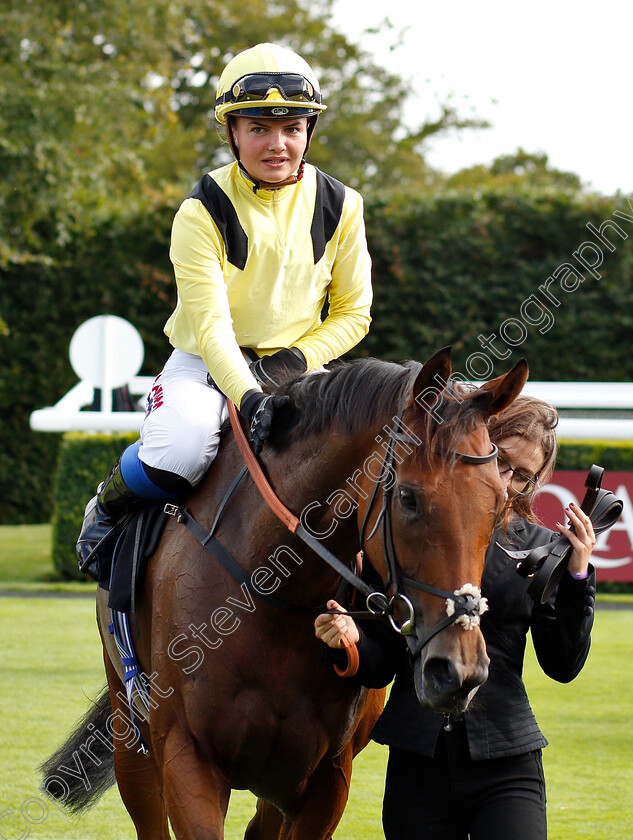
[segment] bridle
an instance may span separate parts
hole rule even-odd
[[[314,612],[314,610],[287,603],[278,597],[255,590],[246,573],[214,535],[215,530],[228,501],[244,475],[248,471],[266,503],[289,531],[298,537],[342,577],[365,597],[367,612],[350,611],[346,614],[354,617],[377,618],[386,617],[395,631],[406,637],[416,636],[414,605],[404,592],[404,587],[411,587],[445,599],[447,616],[411,648],[415,656],[436,635],[451,624],[460,623],[466,630],[478,625],[480,616],[488,607],[478,587],[468,583],[452,593],[401,575],[393,538],[391,509],[392,499],[392,486],[388,486],[385,477],[394,473],[395,449],[397,443],[419,445],[420,441],[401,431],[403,408],[394,418],[380,473],[374,484],[361,529],[361,546],[372,538],[380,525],[384,555],[388,571],[387,588],[391,587],[393,594],[389,598],[385,593],[370,586],[330,551],[302,525],[298,517],[287,508],[274,492],[246,438],[234,404],[227,400],[229,415],[236,442],[246,464],[227,491],[209,531],[202,527],[185,507],[170,503],[166,504],[164,510],[187,528],[198,541],[215,556],[228,572],[254,595],[276,607],[297,612]],[[493,451],[482,456],[471,455],[455,451],[437,450],[437,454],[470,464],[481,465],[491,462],[497,457],[497,447],[493,444]],[[381,510],[370,534],[365,538],[364,533],[381,484],[383,484]],[[409,614],[401,624],[396,619],[396,608],[401,604]],[[317,612],[337,613],[321,606]]]
[[[414,606],[403,590],[408,586],[445,599],[447,616],[413,646],[412,654],[416,655],[436,635],[451,624],[460,623],[466,630],[478,625],[480,615],[488,609],[486,599],[481,596],[480,589],[468,583],[453,593],[401,575],[393,538],[392,515],[393,486],[384,479],[394,473],[396,443],[420,445],[421,441],[402,431],[403,405],[397,413],[388,432],[389,438],[379,475],[375,480],[360,530],[361,551],[366,542],[373,537],[380,524],[383,549],[388,576],[385,586],[393,591],[391,597],[371,587],[336,557],[317,539],[304,528],[296,517],[280,501],[264,476],[260,466],[245,437],[234,405],[229,401],[229,413],[236,440],[251,475],[270,507],[289,529],[365,596],[367,613],[353,612],[347,614],[357,617],[387,617],[393,629],[405,636],[417,636]],[[492,452],[479,456],[453,451],[437,450],[438,455],[475,465],[483,465],[497,459],[498,447],[492,443]],[[381,510],[370,534],[365,538],[366,525],[382,484]],[[396,619],[396,608],[400,603],[409,615],[400,625]]]
[[[411,655],[416,656],[428,642],[444,629],[454,623],[460,623],[466,630],[478,625],[480,615],[487,610],[487,600],[481,596],[480,588],[468,583],[453,592],[448,591],[402,575],[394,544],[392,518],[393,484],[384,479],[394,473],[395,449],[399,442],[413,447],[420,444],[419,440],[402,431],[402,410],[400,410],[389,430],[389,438],[380,474],[374,485],[364,516],[360,532],[361,548],[375,535],[380,526],[383,553],[388,576],[384,586],[393,593],[390,599],[380,591],[367,597],[367,607],[372,613],[375,605],[386,615],[393,629],[405,636],[417,636],[414,605],[404,591],[407,586],[446,599],[446,617],[415,643],[410,645]],[[481,456],[473,455],[453,450],[436,449],[436,454],[474,465],[484,465],[497,458],[498,447],[493,443],[491,452]],[[380,512],[369,535],[364,537],[381,482],[383,486]],[[396,605],[403,606],[407,617],[399,624],[396,619]]]

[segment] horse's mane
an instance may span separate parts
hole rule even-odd
[[[316,372],[299,378],[280,388],[276,393],[290,396],[291,411],[286,414],[286,432],[292,432],[292,438],[316,435],[326,430],[335,430],[351,436],[367,428],[386,415],[393,412],[409,379],[411,362],[406,366],[371,358],[338,363],[328,370]]]
[[[351,437],[370,428],[389,424],[400,408],[422,366],[419,362],[409,361],[402,364],[367,358],[337,364],[328,370],[304,375],[279,388],[275,393],[290,396],[290,403],[276,422],[270,441],[275,448],[283,449],[295,441],[332,431]],[[412,431],[423,441],[422,449],[429,451],[431,445],[451,448],[455,435],[469,432],[477,419],[481,420],[481,403],[473,400],[463,400],[466,392],[452,381],[446,390],[446,397],[435,408],[433,416],[427,411],[420,411]]]

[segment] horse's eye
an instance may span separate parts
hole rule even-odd
[[[398,487],[398,496],[400,504],[407,510],[413,512],[417,512],[418,508],[416,494],[410,488],[404,487]]]

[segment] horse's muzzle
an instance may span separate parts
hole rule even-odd
[[[416,694],[421,704],[444,714],[462,714],[467,708],[469,703],[479,687],[487,679],[489,661],[481,633],[477,630],[478,639],[475,650],[470,651],[471,656],[465,658],[463,650],[455,650],[455,654],[429,648],[414,659],[413,666]]]

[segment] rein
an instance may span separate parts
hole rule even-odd
[[[229,415],[236,442],[251,476],[264,500],[273,512],[288,529],[297,536],[342,576],[345,580],[358,589],[368,598],[373,595],[383,593],[377,593],[349,568],[327,549],[322,545],[320,541],[304,529],[299,520],[281,501],[273,490],[247,440],[238,417],[236,407],[231,401],[227,400]]]
[[[231,496],[246,473],[250,474],[265,502],[290,532],[298,537],[350,584],[361,592],[367,599],[368,612],[346,614],[377,618],[388,612],[389,602],[384,594],[372,588],[325,547],[302,526],[298,518],[281,501],[274,492],[244,434],[234,404],[227,399],[227,404],[232,427],[237,444],[245,464],[225,494],[210,530],[201,526],[187,509],[175,503],[165,503],[164,512],[176,518],[221,564],[241,585],[245,585],[250,593],[278,608],[301,614],[317,614],[321,612],[329,612],[325,606],[314,608],[300,606],[254,588],[249,576],[230,553],[214,535],[215,530]]]
[[[458,590],[451,592],[400,575],[393,539],[391,513],[392,487],[383,486],[383,496],[380,514],[369,538],[375,533],[378,523],[382,521],[382,542],[389,575],[386,585],[391,585],[394,594],[389,600],[384,593],[370,587],[303,528],[297,517],[286,508],[273,491],[246,439],[234,404],[228,400],[229,416],[238,447],[249,471],[264,500],[283,523],[351,584],[365,596],[368,613],[345,613],[351,615],[373,617],[386,615],[393,629],[405,636],[415,634],[415,614],[413,605],[401,588],[405,584],[447,600],[447,616],[432,629],[413,649],[414,656],[437,634],[453,623],[461,623],[467,630],[479,624],[479,615],[487,610],[487,603],[477,587],[467,584]],[[361,552],[363,548],[363,537],[369,515],[384,477],[393,467],[395,459],[395,447],[398,442],[416,444],[414,439],[399,431],[403,410],[401,409],[394,421],[394,426],[389,433],[389,441],[379,476],[375,483],[361,529]],[[497,457],[498,447],[492,443],[492,452],[482,456],[438,450],[438,454],[451,456],[465,463],[476,465],[487,464]],[[395,619],[395,607],[398,602],[403,603],[409,615],[400,626]]]
[[[393,469],[396,443],[419,444],[419,441],[399,431],[403,409],[400,410],[389,433],[389,441],[379,476],[375,482],[360,531],[361,549],[364,543],[373,537],[381,524],[382,543],[388,572],[386,586],[392,586],[393,595],[390,599],[384,592],[372,588],[303,527],[298,517],[289,510],[274,492],[244,433],[234,404],[227,399],[228,411],[233,432],[245,465],[225,495],[210,531],[206,531],[186,509],[174,504],[165,504],[165,512],[176,517],[177,521],[186,526],[192,535],[216,557],[227,571],[253,594],[276,607],[302,613],[326,612],[373,619],[386,617],[395,631],[405,636],[416,636],[414,606],[403,590],[405,585],[445,599],[447,616],[443,619],[412,648],[412,656],[417,655],[430,640],[448,626],[458,622],[467,630],[479,625],[479,616],[487,610],[487,603],[476,586],[468,583],[453,593],[401,575],[393,540],[391,511],[392,487],[383,486],[381,510],[370,534],[365,540],[364,536],[369,516],[384,478]],[[365,596],[367,611],[354,611],[339,613],[335,610],[307,608],[292,604],[274,596],[254,589],[248,575],[231,555],[213,535],[221,513],[247,469],[262,497],[271,510],[290,532],[298,537],[345,580]],[[449,455],[465,463],[479,465],[488,463],[497,457],[497,447],[493,444],[492,452],[482,456],[436,450],[439,456]],[[335,667],[340,676],[353,676],[358,666],[358,652],[356,646],[344,643],[350,663],[345,671]],[[409,615],[400,625],[396,620],[395,612],[397,604],[402,604]]]

